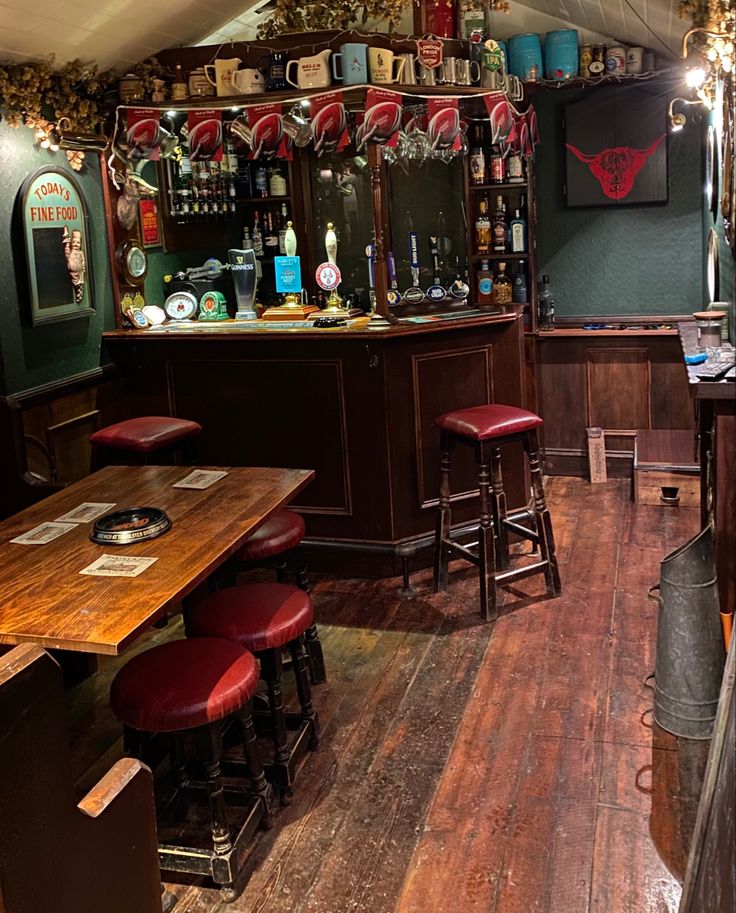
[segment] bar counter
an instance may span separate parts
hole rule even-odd
[[[434,419],[446,411],[490,401],[524,406],[523,324],[520,310],[371,328],[244,327],[226,323],[156,330],[117,330],[103,334],[109,355],[122,370],[132,414],[169,414],[196,420],[204,429],[197,448],[197,462],[209,465],[304,467],[316,469],[316,478],[293,503],[305,517],[313,561],[347,573],[387,575],[398,571],[397,559],[432,543],[439,486],[439,445]],[[461,448],[453,464],[454,518],[459,525],[478,523],[477,474],[470,449]],[[512,451],[503,461],[510,509],[526,506],[524,459]]]

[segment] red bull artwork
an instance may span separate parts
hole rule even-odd
[[[614,200],[621,200],[628,196],[634,187],[635,178],[666,136],[663,132],[648,148],[643,150],[626,147],[616,147],[603,150],[594,155],[584,153],[567,142],[565,147],[581,162],[588,165],[591,172],[597,179],[605,195]]]

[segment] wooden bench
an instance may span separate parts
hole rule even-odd
[[[693,431],[685,430],[638,430],[635,437],[633,480],[633,496],[636,503],[656,505],[675,504],[696,508],[700,506],[700,473]]]
[[[78,804],[74,795],[61,670],[55,660],[38,645],[20,645],[0,658],[0,910],[13,913],[162,913],[162,889],[159,872],[152,777],[149,769],[136,760],[120,760]]]

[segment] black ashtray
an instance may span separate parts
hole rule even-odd
[[[171,528],[172,522],[166,513],[159,508],[147,507],[138,507],[111,513],[97,519],[94,524],[90,537],[91,541],[99,544],[122,545],[155,538],[161,535]]]

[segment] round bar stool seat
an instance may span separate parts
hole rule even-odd
[[[167,448],[177,447],[184,442],[200,434],[203,427],[197,422],[169,416],[144,416],[127,420],[104,427],[92,434],[89,439],[93,445],[116,450],[131,451],[144,454]]]
[[[313,609],[311,600],[307,593],[290,585],[266,582],[239,585],[216,592],[191,610],[187,620],[187,633],[195,637],[221,638],[238,643],[242,647],[255,653],[284,647],[302,635],[313,622]]]
[[[305,524],[303,518],[298,514],[288,510],[281,510],[269,518],[256,532],[252,534],[243,546],[239,554],[240,560],[247,562],[255,562],[264,560],[289,551],[298,547],[305,535]]]
[[[291,798],[291,789],[298,761],[306,748],[316,749],[319,742],[319,721],[312,702],[304,634],[313,626],[313,607],[308,593],[296,587],[280,583],[249,583],[229,587],[216,592],[192,608],[186,620],[187,635],[195,638],[223,638],[255,653],[260,663],[260,674],[268,689],[268,718],[274,750],[273,763],[266,771],[286,804]],[[284,671],[283,652],[286,648],[290,655],[300,709],[298,714],[287,714],[283,703],[282,680]],[[290,739],[288,729],[296,729],[296,734]]]
[[[259,679],[259,667],[254,656],[235,643],[213,638],[199,638],[195,640],[179,640],[159,645],[135,656],[118,672],[111,686],[110,703],[117,718],[131,728],[145,732],[174,732],[205,726],[236,713],[254,696]]]
[[[488,404],[448,412],[436,419],[436,426],[455,435],[470,438],[478,441],[522,433],[542,426],[543,420],[537,415],[521,408],[505,405]]]

